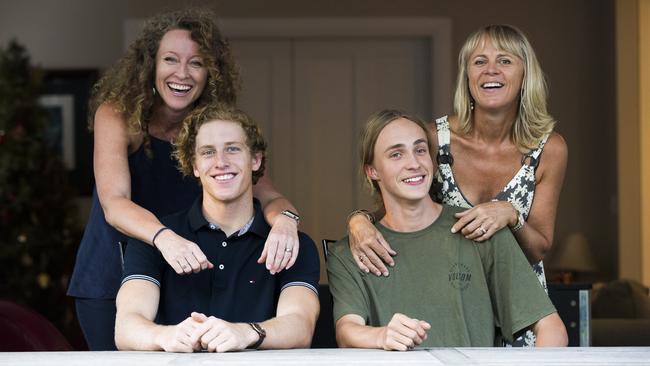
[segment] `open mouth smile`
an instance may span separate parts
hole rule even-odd
[[[497,82],[485,82],[487,83],[483,83],[479,86],[484,89],[498,89],[503,87],[504,85],[503,83]]]
[[[180,94],[184,95],[188,93],[192,88],[192,85],[173,83],[174,82],[170,82],[166,84],[174,94]]]

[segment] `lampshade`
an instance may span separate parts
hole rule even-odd
[[[566,237],[553,257],[552,268],[558,270],[574,272],[594,272],[597,268],[595,260],[589,243],[585,235],[579,232],[575,232]]]

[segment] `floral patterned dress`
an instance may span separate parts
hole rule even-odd
[[[510,202],[527,220],[533,201],[535,189],[535,171],[539,161],[539,157],[550,134],[545,134],[541,140],[538,147],[522,157],[522,167],[505,187],[496,195],[495,200]],[[460,190],[455,181],[452,170],[453,160],[450,149],[450,130],[447,116],[436,119],[436,125],[439,148],[437,157],[438,163],[436,196],[438,201],[450,205],[467,208],[471,208],[472,204],[467,200]],[[535,342],[535,337],[532,330],[528,330],[511,344],[505,344],[505,346],[523,347],[534,346]],[[546,281],[543,262],[541,261],[531,266],[543,288],[547,291]]]

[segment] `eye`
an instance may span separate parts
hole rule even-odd
[[[241,151],[241,148],[237,146],[230,146],[226,147],[225,151],[229,153],[236,153]]]
[[[190,61],[190,65],[197,68],[201,68],[203,67],[203,63],[202,60],[198,59],[195,59]]]
[[[486,63],[485,59],[480,58],[475,60],[474,61],[473,65],[484,65]]]
[[[395,151],[391,153],[390,152],[389,157],[391,159],[398,159],[402,157],[402,153],[399,151]]]
[[[162,59],[167,63],[174,63],[178,62],[177,58],[172,56],[166,56]]]
[[[502,58],[501,60],[500,58],[500,63],[505,65],[509,65],[513,63],[512,62],[510,59],[506,58]]]
[[[420,155],[424,155],[428,153],[428,149],[425,147],[420,147],[416,148],[416,154]]]
[[[201,156],[204,157],[210,157],[214,155],[215,154],[215,150],[211,149],[206,149],[208,150],[202,150],[200,153]]]

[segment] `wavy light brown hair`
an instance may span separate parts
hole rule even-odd
[[[556,122],[547,110],[547,87],[543,72],[532,47],[525,35],[516,27],[509,25],[488,25],[471,34],[465,42],[459,54],[458,61],[458,73],[454,101],[454,109],[459,121],[461,133],[469,133],[472,129],[472,107],[473,99],[470,93],[469,88],[467,71],[472,53],[485,42],[490,41],[498,49],[512,54],[521,59],[524,65],[524,74],[522,83],[517,117],[511,130],[511,139],[521,152],[525,153],[538,146],[543,136],[552,131]]]
[[[189,31],[192,40],[197,43],[207,71],[207,80],[205,88],[195,104],[197,106],[219,103],[234,106],[239,88],[239,72],[231,54],[230,48],[214,21],[216,17],[211,12],[197,9],[186,9],[178,11],[162,13],[148,20],[137,39],[129,47],[125,55],[114,64],[95,85],[92,91],[89,108],[89,128],[93,128],[95,112],[102,103],[110,103],[123,114],[128,128],[133,133],[141,132],[148,136],[148,124],[152,115],[155,98],[153,90],[155,86],[155,77],[156,55],[162,38],[167,32],[178,29]]]
[[[373,195],[379,207],[383,206],[380,188],[377,182],[369,178],[365,172],[365,167],[373,164],[375,155],[374,152],[377,140],[381,132],[387,125],[396,120],[402,118],[413,122],[423,129],[427,138],[427,145],[430,152],[431,148],[431,143],[429,139],[429,127],[422,120],[401,110],[385,109],[376,112],[368,118],[361,133],[361,142],[359,147],[360,167],[359,173],[362,179]]]
[[[173,155],[177,160],[179,164],[178,170],[186,176],[193,176],[194,161],[196,154],[196,137],[201,126],[209,122],[217,120],[234,122],[240,125],[244,131],[246,136],[246,144],[252,155],[261,154],[261,162],[258,170],[252,172],[252,180],[254,185],[264,175],[266,156],[266,143],[259,127],[246,113],[240,110],[228,106],[213,104],[194,109],[185,119],[181,130],[178,137],[174,142],[174,150]]]

